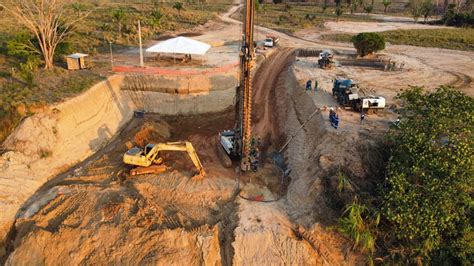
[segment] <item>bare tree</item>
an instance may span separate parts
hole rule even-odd
[[[15,17],[17,22],[27,28],[37,38],[40,50],[38,52],[43,55],[45,69],[52,69],[54,65],[53,59],[56,48],[73,30],[73,25],[88,15],[88,13],[78,17],[68,13],[70,10],[67,5],[73,1],[67,0],[0,0],[0,6]]]

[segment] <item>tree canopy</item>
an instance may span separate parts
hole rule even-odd
[[[399,95],[403,103],[401,124],[389,133],[389,139],[394,146],[388,163],[386,183],[383,193],[383,214],[393,227],[390,233],[396,238],[399,246],[396,250],[403,256],[418,260],[440,259],[444,261],[454,258],[460,262],[467,263],[473,259],[474,242],[472,228],[472,198],[474,175],[473,161],[474,149],[474,99],[447,87],[442,87],[431,93],[426,93],[420,88],[412,88]]]
[[[358,55],[362,57],[375,52],[378,51],[385,49],[385,40],[383,36],[377,33],[371,32],[367,32],[369,33],[360,33],[352,37],[352,40],[353,44],[357,51]]]
[[[1,0],[0,6],[16,18],[16,20],[33,34],[37,40],[39,48],[33,46],[29,47],[43,56],[45,69],[51,69],[53,65],[55,51],[59,44],[64,41],[67,36],[72,32],[74,24],[89,14],[81,16],[69,16],[67,6],[73,1],[67,0]]]

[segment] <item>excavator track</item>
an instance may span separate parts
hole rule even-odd
[[[161,164],[163,165],[154,165],[147,167],[138,167],[131,169],[130,174],[131,175],[133,176],[147,174],[159,174],[167,171],[168,169],[165,165]]]

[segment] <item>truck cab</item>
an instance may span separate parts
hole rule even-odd
[[[359,98],[358,93],[358,85],[353,80],[349,79],[335,79],[333,84],[333,88],[332,90],[333,96],[336,96],[337,100],[342,106],[349,107],[351,101]]]

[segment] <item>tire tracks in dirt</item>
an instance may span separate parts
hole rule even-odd
[[[446,71],[446,72],[451,74],[451,75],[455,76],[456,79],[448,84],[447,85],[456,87],[457,88],[461,90],[463,90],[469,87],[473,81],[473,78],[470,76],[459,72],[451,71]]]
[[[275,144],[278,145],[284,140],[285,133],[281,130],[285,120],[287,92],[285,86],[286,73],[288,68],[295,60],[297,49],[291,48],[282,48],[267,58],[254,74],[253,79],[253,108],[252,112],[254,129],[254,135],[260,137],[262,141],[262,145],[264,153],[271,145],[276,150]]]

